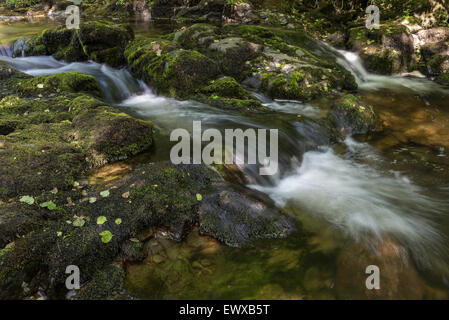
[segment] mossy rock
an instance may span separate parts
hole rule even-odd
[[[149,122],[147,122],[133,118],[123,113],[119,113],[108,107],[99,107],[94,110],[85,110],[74,117],[73,122],[72,138],[89,154],[88,161],[94,166],[100,166],[118,160],[123,160],[148,150],[153,144],[153,125]]]
[[[292,230],[293,224],[286,216],[279,216],[278,211],[255,196],[248,197],[230,190],[225,186],[217,173],[203,165],[173,165],[167,162],[141,166],[122,178],[111,182],[100,191],[84,183],[70,190],[64,190],[54,193],[48,191],[35,196],[35,204],[16,203],[18,217],[28,217],[19,224],[14,222],[11,226],[19,226],[24,233],[14,240],[14,245],[0,251],[0,298],[23,298],[22,283],[31,281],[37,284],[32,290],[37,290],[39,286],[47,287],[47,295],[51,298],[60,298],[66,295],[65,281],[67,277],[65,270],[68,265],[76,265],[80,268],[81,283],[90,282],[74,297],[83,299],[100,298],[112,298],[120,287],[122,278],[120,270],[112,269],[110,265],[114,259],[130,252],[122,247],[148,228],[165,228],[174,240],[182,240],[198,222],[203,225],[203,231],[232,245],[241,245],[249,240],[265,237],[284,237]],[[45,201],[53,201],[56,206],[53,211],[39,206]],[[102,240],[101,232],[110,231],[111,237]],[[96,224],[99,216],[107,217],[103,224]],[[8,231],[4,242],[9,241],[12,231]],[[110,276],[114,280],[109,284],[103,281]],[[226,201],[226,196],[236,201]],[[236,222],[236,230],[230,222]],[[222,191],[229,192],[223,196]],[[216,194],[209,197],[208,193]]]
[[[106,63],[113,67],[118,67],[125,64],[123,52],[128,42],[134,39],[134,34],[132,29],[126,26],[124,27],[108,23],[93,21],[81,23],[79,30],[73,29],[68,29],[64,26],[56,28],[44,30],[41,34],[33,37],[27,41],[23,52],[26,56],[41,55],[52,55],[57,59],[61,59],[69,62],[93,60],[100,63]],[[22,55],[22,50],[13,53],[17,56]]]
[[[92,280],[80,289],[76,294],[74,298],[76,300],[100,300],[114,299],[119,294],[122,289],[125,276],[123,269],[115,265],[112,264],[107,266],[94,275]]]
[[[144,79],[147,83],[155,88],[159,93],[181,98],[186,98],[190,96],[197,90],[219,75],[219,67],[215,62],[206,56],[196,51],[179,49],[174,43],[166,40],[151,40],[137,41],[130,44],[125,51],[125,55],[134,74]]]
[[[69,187],[81,174],[87,167],[84,159],[85,155],[81,150],[72,145],[64,133],[71,129],[69,124],[60,123],[58,124],[51,124],[31,125],[22,130],[12,133],[7,136],[0,137],[1,144],[0,153],[0,198],[4,199],[13,196],[39,193],[43,190],[50,190],[56,187],[62,189]]]
[[[385,24],[380,26],[380,29],[374,29],[370,30],[365,27],[358,27],[350,29],[347,43],[347,47],[351,50],[360,52],[360,56],[367,70],[375,73],[387,75],[413,71],[417,65],[417,59],[414,50],[414,39],[405,26],[393,24]]]
[[[200,93],[208,95],[214,94],[221,97],[240,99],[247,99],[251,98],[250,94],[232,77],[223,77],[216,80],[212,80],[209,85],[204,87],[200,89]]]
[[[352,95],[348,95],[337,101],[329,116],[329,118],[335,127],[337,135],[340,135],[344,137],[350,135],[367,134],[372,132],[381,131],[382,127],[377,116],[374,112],[372,106],[365,104],[359,97]]]
[[[24,73],[10,66],[5,63],[0,61],[0,80],[4,81],[7,80],[19,78],[20,79],[24,79],[31,78],[31,76]]]
[[[205,193],[212,181],[218,180],[217,174],[203,166],[173,166],[169,162],[152,165],[148,165],[134,171],[124,178],[108,186],[109,190],[107,196],[86,186],[80,186],[84,192],[79,189],[61,191],[56,194],[46,192],[35,197],[36,201],[33,205],[22,203],[17,205],[27,210],[31,219],[30,211],[37,211],[34,215],[42,225],[41,229],[36,227],[33,231],[16,240],[11,250],[2,251],[0,258],[0,297],[21,297],[21,285],[25,278],[33,278],[42,270],[48,271],[47,276],[41,280],[47,285],[52,281],[48,294],[54,297],[65,296],[65,270],[68,265],[77,265],[80,269],[82,283],[96,278],[98,274],[120,254],[122,244],[139,233],[152,227],[165,227],[181,239],[197,220],[198,201],[195,193]],[[43,209],[38,204],[52,200],[58,208],[47,215],[39,215],[38,211]],[[103,242],[100,234],[104,231],[109,231],[112,237]],[[96,224],[98,216],[105,216],[108,220],[101,225]],[[75,220],[84,221],[82,225],[74,225]],[[124,192],[129,192],[129,199],[122,196]],[[116,219],[123,220],[120,224],[115,223]],[[87,200],[94,197],[97,201],[93,202]],[[71,204],[67,206],[68,198]]]
[[[80,92],[92,94],[100,97],[100,89],[96,79],[92,76],[76,72],[70,72],[68,73],[63,73],[52,75],[35,77],[28,80],[22,81],[17,84],[16,87],[17,92],[25,96],[39,96],[37,95],[47,96],[51,94],[57,94],[65,92]]]

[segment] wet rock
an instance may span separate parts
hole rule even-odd
[[[181,240],[189,233],[193,226],[199,223],[207,233],[232,245],[240,245],[248,240],[266,237],[285,237],[293,228],[292,222],[277,211],[264,203],[262,198],[244,196],[217,184],[221,181],[218,174],[204,166],[175,166],[167,162],[143,166],[131,172],[127,175],[104,186],[105,192],[92,189],[88,186],[76,184],[72,190],[60,190],[55,194],[51,189],[36,196],[33,204],[17,203],[20,220],[27,211],[27,218],[21,223],[12,223],[10,227],[19,226],[25,234],[19,239],[15,239],[14,247],[2,249],[0,257],[0,296],[9,297],[20,297],[23,293],[21,285],[26,279],[35,277],[40,269],[49,271],[41,280],[49,286],[48,293],[50,298],[65,296],[66,292],[64,283],[66,278],[65,269],[67,265],[76,265],[81,269],[81,283],[93,280],[93,287],[97,286],[95,279],[105,272],[105,268],[117,257],[140,259],[139,246],[130,245],[130,241],[142,232],[151,228],[164,228],[171,238]],[[41,203],[52,201],[56,207],[51,210],[40,207]],[[6,242],[10,240],[11,232],[0,224]],[[106,217],[106,222],[97,225],[97,219],[100,215]],[[104,290],[88,290],[89,295],[97,292],[103,296]],[[107,230],[111,236],[105,239],[102,235]],[[212,190],[217,190],[216,195],[206,196]],[[130,192],[128,199],[121,196],[124,192]],[[203,200],[199,202],[197,194],[203,194]],[[34,232],[26,233],[31,227]],[[26,209],[22,214],[21,207]],[[111,289],[104,289],[109,293]]]
[[[16,86],[17,93],[27,96],[34,96],[43,95],[48,96],[53,93],[53,94],[65,92],[81,92],[100,96],[100,89],[96,79],[92,76],[76,72],[71,72],[69,73],[64,73],[52,75],[35,77],[28,80],[22,81]]]
[[[388,75],[413,71],[417,66],[417,61],[414,50],[414,39],[405,26],[389,24],[391,25],[381,25],[380,29],[376,29],[368,30],[365,26],[353,28],[349,30],[349,37],[347,43],[348,50],[360,52],[359,53],[364,65],[367,70],[374,73]]]
[[[54,56],[57,59],[61,59],[69,62],[93,60],[100,63],[106,63],[113,67],[117,67],[125,64],[123,52],[128,42],[134,38],[134,34],[131,28],[123,27],[111,24],[96,22],[85,22],[80,25],[80,30],[68,29],[64,27],[59,27],[55,29],[49,29],[45,30],[39,35],[33,37],[27,41],[25,47],[21,47],[13,53],[16,56],[50,55]]]
[[[449,28],[440,27],[442,28],[436,28],[419,31],[416,35],[416,41],[419,47],[422,58],[422,66],[421,71],[431,77],[435,77],[436,81],[444,85],[449,85]]]
[[[352,95],[348,95],[337,101],[329,116],[329,118],[335,127],[338,135],[342,135],[344,137],[350,135],[365,134],[376,131],[380,131],[381,127],[377,117],[374,112],[372,106],[365,104],[358,98]]]
[[[74,297],[74,300],[103,300],[114,299],[122,290],[124,280],[125,276],[123,269],[115,265],[111,264],[100,271],[94,275],[93,279],[79,290]]]
[[[114,161],[127,159],[149,149],[153,144],[153,127],[151,123],[139,120],[106,107],[93,110],[86,110],[73,118],[73,129],[70,135],[74,141],[79,141],[79,145],[86,150],[90,155],[88,160],[93,166],[97,167]]]
[[[295,230],[294,222],[288,217],[283,215],[275,209],[273,204],[268,205],[261,201],[262,194],[242,194],[230,188],[220,188],[219,190],[204,197],[199,210],[199,216],[200,234],[212,236],[230,246],[237,247],[243,246],[248,241],[263,238],[280,238],[285,237]]]
[[[335,285],[335,289],[338,299],[411,299],[415,300],[426,299],[447,299],[447,293],[430,287],[421,279],[407,253],[399,244],[392,240],[387,240],[382,242],[376,240],[372,249],[367,248],[362,244],[353,244],[343,250],[338,259],[337,263],[338,265]],[[366,268],[371,265],[379,266],[380,274],[380,290],[367,290],[365,282],[369,274],[365,274]]]
[[[232,77],[224,77],[211,81],[208,86],[201,88],[195,98],[197,100],[219,108],[235,110],[245,113],[248,112],[269,112],[270,109],[262,105],[260,101],[256,100]]]
[[[168,41],[156,41],[144,41],[132,43],[125,51],[125,55],[132,70],[136,75],[141,75],[144,80],[155,88],[160,93],[164,93],[176,97],[185,98],[190,96],[203,85],[216,78],[219,74],[219,69],[216,63],[206,56],[196,51],[188,50],[178,49],[175,44]]]
[[[203,24],[197,24],[175,34],[174,39],[181,46],[197,50],[219,63],[222,74],[233,76],[233,77],[249,86],[261,90],[272,98],[304,100],[308,100],[321,95],[331,94],[336,90],[353,90],[358,87],[352,75],[337,64],[335,58],[322,45],[315,41],[304,32],[273,29],[258,26],[228,25],[221,29]]]

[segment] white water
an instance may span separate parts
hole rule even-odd
[[[352,157],[344,158],[338,155],[331,148],[324,148],[320,151],[314,151],[305,153],[301,164],[295,168],[295,171],[277,180],[273,187],[250,186],[267,194],[281,207],[292,206],[317,219],[326,221],[354,239],[370,242],[375,239],[383,239],[387,237],[394,237],[411,250],[415,258],[423,265],[427,265],[432,257],[440,255],[442,250],[441,245],[442,237],[436,229],[432,221],[438,215],[447,213],[448,204],[424,195],[424,190],[414,184],[406,177],[396,172],[383,173],[367,165],[354,161]],[[367,152],[366,159],[379,157],[376,153],[371,153],[369,145],[356,143],[349,139],[346,143],[353,156],[356,151]]]
[[[79,72],[94,76],[98,81],[106,100],[118,102],[131,96],[135,93],[144,89],[136,79],[125,69],[114,69],[104,64],[100,64],[93,62],[82,62],[68,63],[56,60],[52,57],[44,56],[17,58],[13,58],[5,56],[0,56],[0,60],[9,64],[25,73],[34,76],[42,76],[60,73]]]
[[[448,94],[448,89],[424,78],[417,73],[413,73],[404,75],[398,75],[390,76],[378,75],[370,73],[365,69],[360,58],[356,53],[342,50],[337,50],[329,47],[333,52],[337,54],[337,62],[342,66],[353,74],[360,89],[363,90],[377,91],[382,90],[393,90],[397,92],[408,92],[421,95],[421,94],[425,94],[438,92]]]

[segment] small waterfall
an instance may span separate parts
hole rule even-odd
[[[137,93],[144,91],[142,83],[135,79],[125,68],[121,69],[114,69],[106,65],[93,62],[81,62],[67,63],[63,61],[59,61],[50,56],[23,57],[17,58],[12,58],[9,56],[0,56],[0,61],[3,61],[25,73],[35,76],[40,76],[71,72],[79,72],[94,76],[98,81],[106,100],[112,103],[116,103],[128,98]]]
[[[358,85],[361,90],[371,91],[388,90],[397,92],[418,94],[419,95],[423,95],[438,92],[449,96],[449,91],[447,88],[427,79],[417,71],[409,73],[394,75],[380,75],[371,73],[366,70],[360,57],[354,52],[336,49],[327,44],[324,45],[335,55],[338,64],[350,72],[354,77]]]

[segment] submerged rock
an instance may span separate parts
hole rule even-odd
[[[274,206],[274,204],[268,205],[260,200],[263,196],[254,192],[248,195],[234,190],[230,188],[220,188],[217,191],[204,197],[199,210],[199,218],[200,234],[211,236],[223,242],[228,246],[239,247],[243,245],[248,241],[253,239],[268,238],[281,238],[285,237],[295,230],[294,222],[289,218],[281,214]]]
[[[337,265],[338,263],[335,285],[335,289],[338,299],[383,299],[411,299],[415,300],[426,299],[447,299],[447,293],[445,290],[435,289],[427,285],[419,275],[405,249],[393,240],[388,239],[381,241],[374,241],[373,250],[360,243],[356,243],[349,246],[342,251],[338,258]],[[376,290],[368,290],[365,283],[369,275],[365,272],[367,267],[371,265],[377,266],[380,271],[380,289]]]

